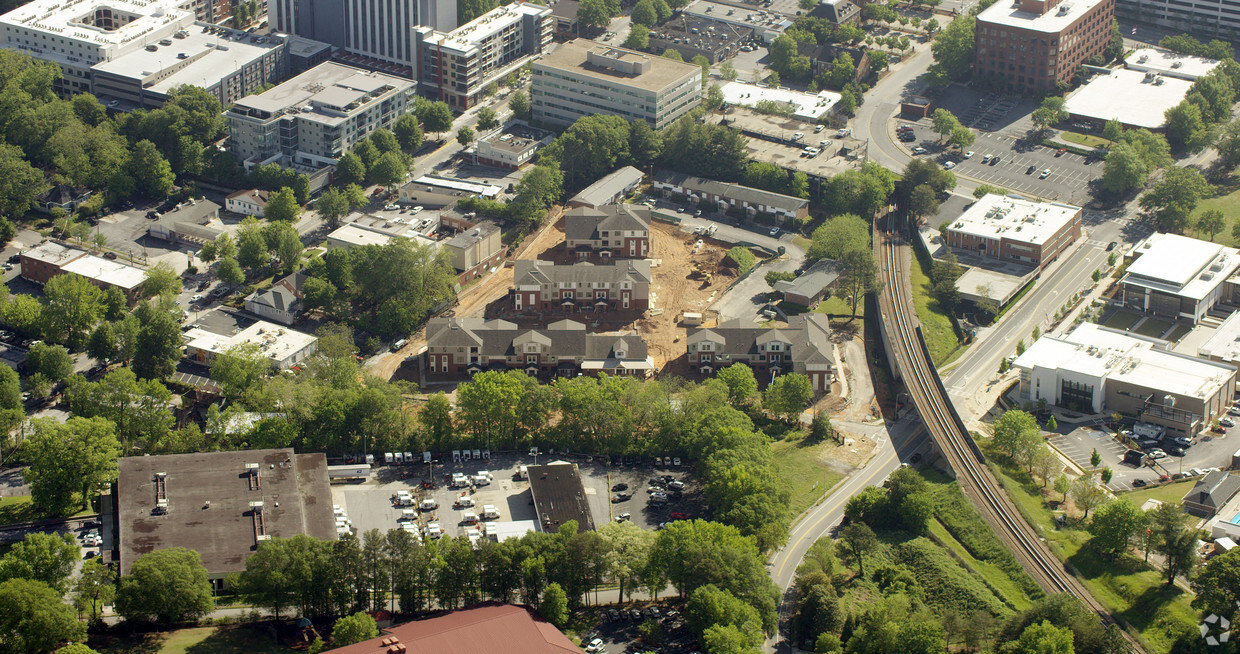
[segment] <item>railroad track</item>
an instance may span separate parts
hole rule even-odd
[[[921,419],[956,475],[962,490],[1039,585],[1049,593],[1071,593],[1109,624],[1116,620],[1064,566],[1024,519],[985,463],[985,459],[950,400],[930,356],[915,312],[906,267],[903,233],[906,220],[892,211],[882,222],[884,229],[875,229],[874,248],[884,287],[879,299],[879,306],[895,362]],[[1143,646],[1125,630],[1124,636],[1133,652],[1144,652]]]

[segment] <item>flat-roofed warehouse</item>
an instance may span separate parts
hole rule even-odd
[[[179,546],[197,551],[212,580],[218,587],[227,574],[244,571],[246,558],[256,550],[259,543],[274,537],[287,538],[302,534],[321,539],[336,539],[336,530],[324,453],[295,454],[291,448],[274,449],[132,457],[120,458],[115,493],[120,574],[127,574],[136,559],[151,551]]]
[[[588,502],[577,465],[562,461],[558,461],[546,465],[530,466],[528,470],[532,494],[538,521],[544,532],[555,533],[564,524],[570,520],[577,520],[579,532],[589,531],[595,528]]]

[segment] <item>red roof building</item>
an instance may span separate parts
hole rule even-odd
[[[366,641],[327,651],[333,654],[392,654],[430,652],[437,654],[580,654],[581,650],[554,626],[528,607],[494,603],[482,603],[473,607],[386,628],[380,636]]]

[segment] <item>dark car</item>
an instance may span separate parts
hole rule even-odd
[[[20,261],[20,254],[15,254],[11,256],[7,259],[8,264],[9,263],[16,263]]]
[[[1032,165],[1031,165],[1026,169],[1025,174],[1027,175],[1031,175],[1036,170],[1036,166]]]
[[[1000,161],[1000,157],[999,156],[995,156],[990,160],[989,165],[992,166],[996,165]]]
[[[910,463],[916,464],[921,460],[922,456],[920,452],[916,452],[909,459]]]
[[[197,288],[197,290],[201,291],[207,289],[210,285],[210,281],[208,280],[209,281],[204,281],[199,284]]]
[[[1108,245],[1106,249],[1107,251],[1111,251],[1115,249],[1118,245],[1117,241],[1111,241]]]
[[[616,494],[613,499],[613,503],[619,503],[630,500],[632,496],[631,493],[624,492]]]
[[[146,218],[152,220],[159,219],[159,213],[153,210],[146,212]]]
[[[640,610],[634,608],[629,610],[628,612],[632,620],[642,620],[642,614]]]
[[[1173,456],[1182,457],[1186,454],[1186,450],[1184,448],[1177,446],[1167,448],[1166,452]]]
[[[628,485],[625,483],[617,483],[612,487],[612,491],[624,491],[628,489]]]
[[[1136,479],[1132,481],[1132,486],[1137,488],[1146,486],[1146,482],[1141,479]]]

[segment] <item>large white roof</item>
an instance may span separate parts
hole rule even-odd
[[[951,222],[949,229],[956,232],[991,239],[1004,239],[1032,244],[1043,244],[1080,214],[1082,208],[1066,204],[1039,202],[993,194],[987,194],[971,206],[958,218]]]
[[[92,68],[115,75],[143,80],[168,70],[176,71],[143,88],[153,92],[166,93],[179,85],[190,85],[209,88],[221,81],[222,77],[249,65],[274,49],[279,48],[285,39],[277,35],[255,35],[244,32],[220,29],[218,34],[205,33],[201,27],[194,26],[184,31],[182,38],[172,37],[170,46],[154,45],[155,51],[139,48],[112,60],[97,64]]]
[[[221,335],[196,327],[186,332],[185,337],[188,347],[217,354],[224,352],[234,347],[252,343],[257,345],[262,353],[274,364],[278,364],[294,354],[316,343],[319,338],[283,326],[259,320],[245,329],[233,335]]]
[[[727,104],[751,107],[755,106],[759,101],[768,100],[792,106],[793,116],[801,119],[813,121],[826,114],[842,97],[839,93],[824,91],[814,94],[782,88],[775,88],[734,81],[721,86],[724,100]]]
[[[1155,233],[1134,247],[1130,253],[1138,258],[1128,266],[1123,282],[1137,284],[1191,298],[1199,299],[1205,297],[1240,267],[1240,251],[1217,244],[1174,234]]]
[[[141,284],[147,278],[144,270],[92,255],[85,255],[62,266],[62,271],[75,273],[90,279],[100,281],[129,291]]]
[[[979,22],[1050,33],[1059,33],[1105,0],[1064,0],[1043,14],[1019,10],[1020,3],[1007,0],[1001,0],[977,15]]]
[[[446,34],[436,33],[432,43],[438,46],[465,52],[483,43],[489,38],[521,22],[525,16],[550,15],[552,9],[542,6],[519,2],[500,6],[484,14]]]
[[[1199,346],[1198,355],[1227,362],[1240,362],[1240,312],[1235,312],[1230,315],[1217,329],[1206,342]]]
[[[1134,70],[1116,70],[1108,75],[1100,75],[1084,85],[1074,94],[1068,97],[1064,107],[1070,114],[1103,121],[1114,119],[1125,125],[1153,129],[1161,128],[1165,123],[1165,112],[1183,101],[1192,83],[1187,80],[1157,75],[1157,79],[1147,79],[1147,73]]]
[[[76,0],[35,0],[0,16],[0,23],[43,33],[51,37],[67,38],[102,48],[158,41],[178,26],[191,27],[194,13],[178,8],[176,0],[106,0],[102,1]],[[118,27],[110,29],[92,24],[99,12],[108,12],[113,16]]]
[[[1043,336],[1012,363],[1015,367],[1027,369],[1040,368],[1074,372],[1096,378],[1120,381],[1158,393],[1165,393],[1203,399],[1210,397],[1236,372],[1233,367],[1205,360],[1156,349],[1152,341],[1102,327],[1093,323],[1083,323],[1063,338]]]
[[[1177,53],[1155,48],[1142,48],[1125,57],[1125,66],[1129,69],[1139,71],[1152,71],[1169,76],[1192,80],[1205,75],[1222,63],[1217,60]]]

